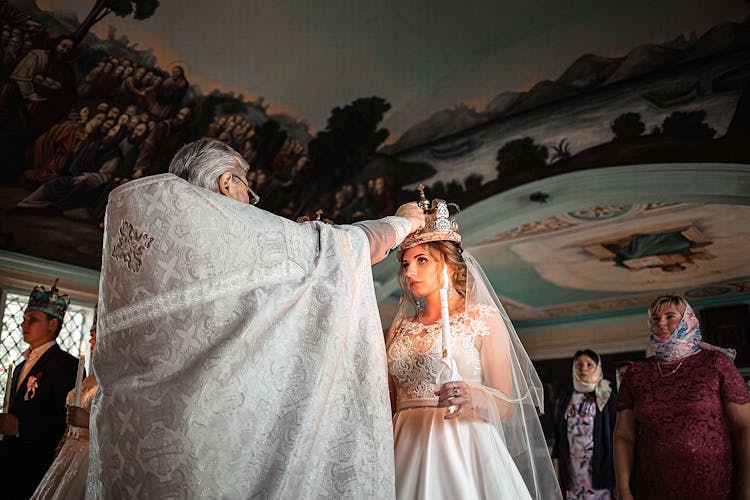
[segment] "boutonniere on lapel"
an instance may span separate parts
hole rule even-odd
[[[35,375],[29,376],[27,380],[27,388],[26,392],[24,396],[24,400],[27,401],[34,398],[36,390],[38,387],[38,382],[42,377],[42,372],[39,372]]]

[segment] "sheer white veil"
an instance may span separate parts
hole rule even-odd
[[[466,265],[466,291],[464,305],[468,317],[481,317],[488,331],[478,332],[473,345],[467,346],[455,341],[452,353],[464,381],[470,385],[475,417],[491,424],[483,427],[487,435],[478,439],[503,440],[497,445],[506,447],[533,498],[542,499],[561,498],[560,492],[538,415],[543,413],[544,392],[542,384],[530,359],[523,346],[511,321],[478,262],[468,251],[463,250],[462,255]],[[421,299],[413,296],[408,287],[402,286],[403,293],[397,314],[388,333],[388,344],[402,319],[416,317]],[[466,348],[479,350],[481,362],[481,380],[470,374],[475,367],[476,354],[467,357]],[[497,456],[480,457],[484,468],[503,465]],[[452,317],[461,312],[453,310]]]

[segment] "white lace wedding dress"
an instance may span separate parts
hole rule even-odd
[[[489,346],[491,335],[499,335],[490,328],[493,310],[487,306],[471,305],[468,309],[450,318],[454,346],[452,352],[464,381],[471,387],[475,410],[455,419],[445,420],[446,409],[437,407],[435,376],[441,350],[441,327],[440,322],[427,326],[406,317],[392,328],[387,343],[388,369],[396,390],[397,412],[393,418],[395,449],[396,495],[398,499],[519,499],[530,498],[529,492],[507,448],[501,427],[486,422],[488,402],[498,390],[485,385],[489,370],[503,370],[499,359],[487,359],[490,348],[482,349],[483,343]]]
[[[67,428],[64,436],[62,446],[55,459],[32,496],[32,500],[82,500],[85,496],[87,475],[89,463],[89,429]],[[92,375],[83,380],[80,406],[90,413],[92,399],[98,388],[97,379]],[[75,388],[68,393],[66,400],[67,405],[73,405]]]

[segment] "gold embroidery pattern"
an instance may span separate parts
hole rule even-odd
[[[125,263],[130,271],[137,273],[140,269],[145,251],[150,247],[154,240],[154,237],[143,231],[139,231],[131,224],[123,219],[119,229],[119,236],[111,255],[112,257]]]

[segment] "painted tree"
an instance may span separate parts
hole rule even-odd
[[[454,179],[450,181],[446,184],[446,198],[450,199],[463,192],[464,192],[464,188],[462,184],[458,181]]]
[[[143,20],[152,16],[160,5],[159,0],[96,0],[95,4],[76,32],[75,37],[80,42],[88,33],[93,26],[111,13],[123,18],[132,14],[135,20]]]
[[[385,99],[375,96],[366,98],[359,98],[347,105],[333,109],[327,123],[326,129],[321,131],[310,142],[308,146],[310,157],[310,174],[324,189],[340,185],[344,180],[359,173],[374,156],[378,148],[387,138],[389,134],[388,129],[378,127],[385,114],[392,107]]]
[[[552,146],[553,152],[551,160],[553,163],[558,161],[565,160],[571,157],[570,144],[567,138],[563,138],[556,146],[554,145]]]
[[[666,136],[677,137],[694,140],[710,140],[715,136],[716,130],[708,125],[705,121],[707,115],[705,110],[693,110],[691,111],[676,111],[664,119],[662,126],[662,133]]]
[[[464,185],[467,191],[474,191],[480,189],[482,185],[483,181],[483,176],[473,173],[467,176],[464,180]]]
[[[646,130],[639,113],[629,112],[622,114],[616,118],[610,127],[615,136],[615,140],[628,139],[639,137]]]
[[[496,169],[500,175],[510,172],[543,167],[547,165],[547,159],[549,154],[546,146],[536,144],[531,137],[526,137],[507,142],[498,150],[496,159],[498,163]]]

